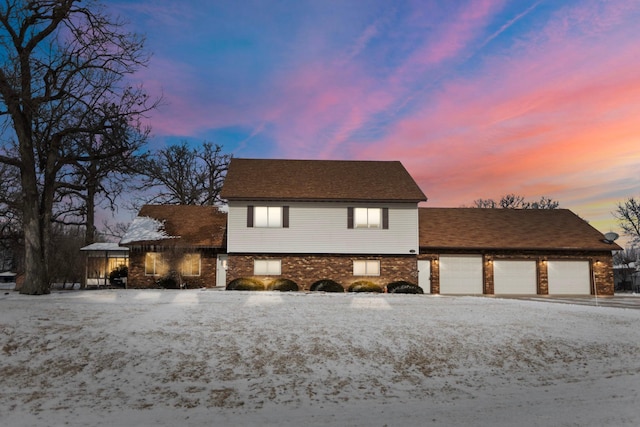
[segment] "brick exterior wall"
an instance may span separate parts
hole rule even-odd
[[[129,260],[129,271],[127,285],[128,288],[158,288],[157,281],[162,277],[158,276],[149,276],[145,274],[145,257],[147,252],[161,252],[164,258],[168,263],[171,269],[179,271],[178,262],[185,254],[198,252],[202,255],[200,259],[201,265],[200,272],[200,276],[182,276],[182,281],[186,288],[216,287],[216,273],[217,251],[213,250],[194,250],[184,249],[180,250],[156,248],[150,249],[138,247],[130,247]]]
[[[583,251],[569,252],[551,251],[542,253],[533,251],[516,252],[512,251],[487,251],[483,254],[483,275],[484,279],[483,288],[484,294],[494,294],[493,260],[535,260],[537,265],[538,287],[537,291],[539,295],[548,295],[548,274],[547,261],[552,260],[576,260],[589,261],[591,270],[591,294],[594,294],[594,278],[598,296],[614,295],[613,260],[611,252],[589,252]],[[461,254],[470,255],[474,253],[467,251],[443,251],[437,253],[424,251],[417,256],[419,260],[431,260],[431,294],[440,294],[439,255]]]
[[[244,277],[250,277],[258,279],[267,284],[277,278],[285,278],[295,281],[299,286],[301,290],[308,290],[315,281],[322,279],[330,279],[339,283],[346,289],[353,283],[359,280],[366,280],[377,284],[382,287],[391,282],[399,280],[403,280],[413,283],[417,283],[417,260],[415,256],[354,256],[332,255],[268,255],[228,254],[227,283],[234,279]],[[281,276],[254,276],[254,259],[266,260],[271,259],[281,259]],[[353,260],[380,260],[380,276],[353,276]]]

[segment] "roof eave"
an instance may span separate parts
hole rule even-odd
[[[432,252],[441,250],[472,251],[549,251],[572,252],[580,251],[593,252],[604,252],[620,250],[614,247],[610,248],[598,247],[599,248],[591,247],[507,247],[471,246],[428,246],[420,245],[419,247],[420,251],[428,251]]]
[[[347,198],[306,198],[302,197],[298,198],[286,197],[227,197],[226,201],[261,201],[265,202],[269,201],[310,202],[338,202],[369,203],[418,203],[426,201],[426,198],[422,199],[369,199]]]

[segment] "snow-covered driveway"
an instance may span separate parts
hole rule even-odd
[[[413,295],[276,293],[266,292],[100,290],[61,292],[42,297],[26,297],[13,292],[0,298],[0,421],[8,426],[260,425],[409,426],[428,425],[610,426],[640,425],[640,310],[484,298]]]

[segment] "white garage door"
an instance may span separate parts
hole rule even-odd
[[[429,260],[418,260],[418,284],[423,290],[425,294],[429,294],[431,291],[431,271],[430,273],[431,261]]]
[[[494,276],[494,294],[537,294],[537,285],[536,262],[526,260],[497,260],[493,262]]]
[[[549,294],[589,295],[591,291],[589,261],[548,261],[548,268]]]
[[[483,268],[481,256],[440,256],[440,294],[483,294]]]

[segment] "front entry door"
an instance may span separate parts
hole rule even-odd
[[[219,254],[217,258],[216,267],[216,287],[226,287],[226,280],[227,262],[228,256],[225,254]]]

